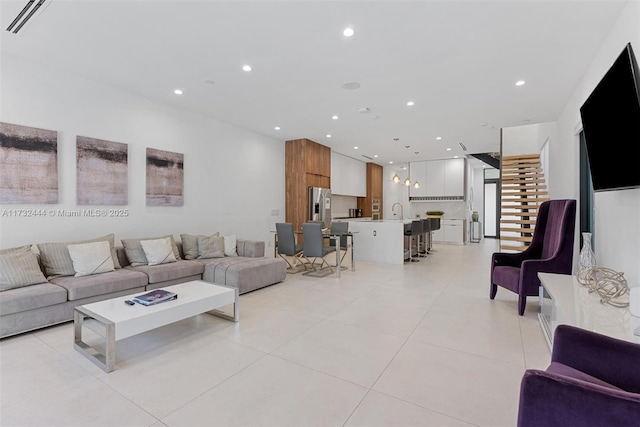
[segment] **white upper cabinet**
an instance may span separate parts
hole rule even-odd
[[[331,190],[332,194],[362,197],[366,197],[366,163],[334,152],[331,152]]]
[[[465,189],[465,159],[459,158],[457,159],[450,159],[416,162],[410,162],[410,178],[413,184],[417,180],[420,184],[420,188],[416,189],[412,186],[409,193],[410,197],[431,197],[435,198],[454,197],[464,199]]]
[[[435,197],[439,197],[444,195],[444,185],[445,175],[444,160],[435,160],[433,161],[428,161],[427,166],[426,181],[426,196]]]
[[[410,197],[422,197],[427,195],[426,192],[427,184],[426,186],[427,176],[427,161],[421,161],[417,162],[410,162],[409,167],[409,176],[411,183],[409,190]],[[420,184],[420,188],[416,189],[414,185],[416,181]]]
[[[448,159],[444,160],[444,196],[464,196],[465,192],[464,185],[465,179],[465,161],[462,157],[457,159]]]

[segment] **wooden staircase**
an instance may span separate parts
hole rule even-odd
[[[500,180],[501,190],[500,237],[500,249],[504,251],[524,251],[530,243],[535,227],[539,205],[543,202],[549,200],[539,155],[534,154],[530,155],[506,156],[501,158],[501,176]]]

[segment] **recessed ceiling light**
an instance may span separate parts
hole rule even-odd
[[[526,82],[524,80],[520,80],[516,82],[515,85],[518,86],[523,86]]]
[[[397,138],[393,138],[394,142],[398,142],[399,140],[399,138],[395,137]]]
[[[282,129],[278,126],[275,126],[274,128],[275,130],[279,130]]]
[[[389,164],[393,164],[394,162],[393,161],[389,161]]]
[[[352,147],[356,150],[357,150],[360,148],[357,146]]]
[[[355,33],[354,29],[350,27],[348,27],[343,30],[343,35],[346,37],[352,37]]]
[[[252,67],[249,65],[245,65],[241,68],[245,71],[248,72],[252,70]]]
[[[401,168],[403,169],[401,170],[405,170],[408,168],[405,166]]]
[[[346,90],[354,90],[360,88],[360,83],[356,82],[347,82],[342,85],[342,88]]]
[[[174,93],[177,95],[182,95],[183,93],[183,91],[179,89],[175,89],[177,90],[174,90]]]
[[[413,106],[416,104],[412,101],[410,101],[405,104],[408,106]]]
[[[333,136],[330,134],[326,134],[326,138],[330,138]]]
[[[450,148],[446,148],[446,151],[450,151],[453,149]]]
[[[435,138],[437,139],[435,140],[440,140],[443,138],[439,136]]]
[[[338,120],[339,118],[339,116],[335,115],[333,115],[332,118],[334,120]]]
[[[487,126],[487,123],[481,123],[480,126],[483,127]]]
[[[374,158],[378,158],[379,156],[376,154],[373,155]]]
[[[359,112],[357,113],[365,114],[370,113],[370,109],[367,107],[362,107],[357,110]]]

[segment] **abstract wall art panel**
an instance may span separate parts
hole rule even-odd
[[[57,132],[54,131],[0,122],[0,203],[7,204],[53,204],[58,203],[58,170],[57,147]]]
[[[76,192],[78,205],[126,205],[128,201],[128,144],[114,142],[80,136],[76,136],[77,187]]]
[[[184,198],[184,176],[183,172],[184,168],[184,155],[181,153],[176,153],[150,148],[146,148],[146,206],[183,206]]]

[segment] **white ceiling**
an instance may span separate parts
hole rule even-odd
[[[4,31],[28,0],[1,0],[0,5],[2,54],[11,54],[66,70],[180,108],[190,110],[283,140],[307,138],[331,147],[334,151],[362,160],[377,154],[376,163],[385,164],[499,151],[499,128],[557,120],[567,100],[624,7],[627,1],[520,1],[282,1],[143,1],[49,0],[17,35]],[[351,38],[344,38],[342,30],[351,25],[357,33]],[[342,89],[346,82],[360,82],[358,90]],[[240,69],[245,63],[254,67],[250,74]],[[185,92],[179,97],[172,92],[178,87]],[[515,81],[523,79],[527,84],[516,88]],[[357,112],[365,106],[370,113]],[[463,153],[459,141],[468,148]]]

